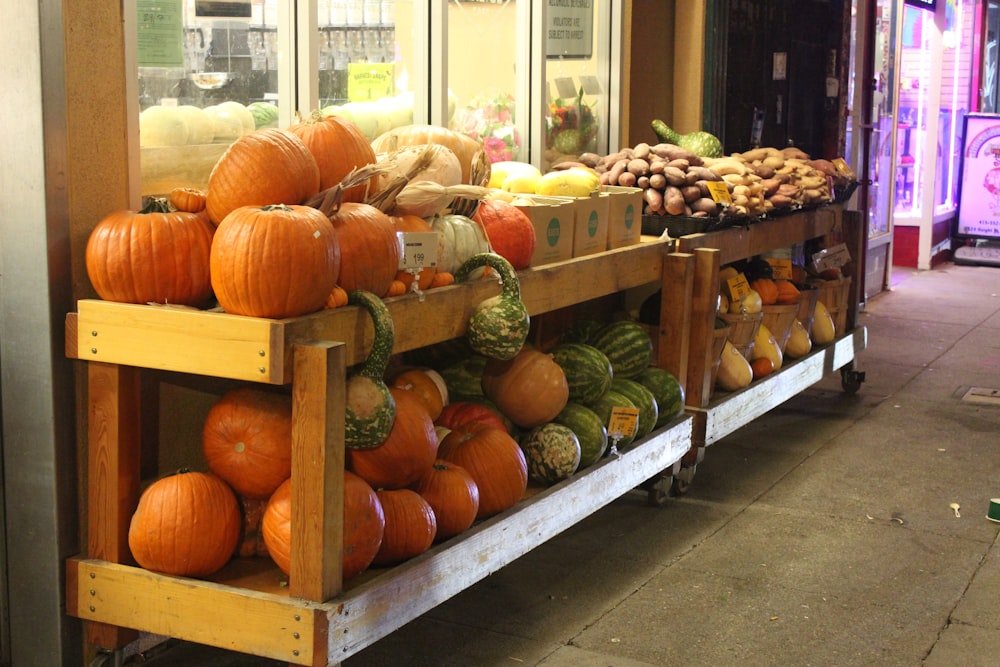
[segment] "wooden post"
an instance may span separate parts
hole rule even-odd
[[[696,248],[694,252],[695,262],[694,282],[692,291],[690,351],[687,378],[687,405],[695,407],[707,407],[711,392],[711,376],[713,336],[718,300],[718,290],[720,259],[720,251],[712,248]]]
[[[292,453],[292,505],[290,594],[320,603],[341,593],[344,507],[343,484],[345,450],[344,445],[345,366],[346,346],[341,343],[321,343],[294,345]]]
[[[658,340],[656,365],[672,373],[687,394],[687,384],[688,362],[690,351],[692,293],[695,275],[695,256],[688,253],[671,253],[664,256],[661,286],[660,321],[658,332]]]

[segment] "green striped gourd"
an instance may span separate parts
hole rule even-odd
[[[656,398],[659,412],[655,428],[660,428],[681,415],[684,411],[685,394],[683,388],[673,374],[666,370],[651,365],[638,376],[637,380],[651,391]]]
[[[635,380],[624,378],[615,378],[612,383],[611,388],[624,396],[634,403],[639,410],[639,417],[636,438],[641,438],[654,430],[658,416],[658,407],[653,393],[647,388]]]
[[[513,267],[506,259],[495,253],[478,253],[464,262],[455,274],[456,282],[463,282],[468,279],[474,270],[487,265],[499,274],[502,286],[501,294],[486,299],[475,307],[467,325],[466,336],[473,350],[488,357],[503,360],[511,360],[521,350],[527,338],[529,327],[529,315],[520,297],[519,281]]]
[[[634,403],[625,396],[613,389],[609,389],[598,399],[587,406],[596,413],[605,426],[610,427],[612,412],[615,407],[637,409]],[[635,434],[627,435],[620,434],[618,441],[614,441],[615,434],[612,428],[608,427],[609,448],[613,443],[619,451],[624,451],[635,439]]]
[[[608,437],[606,425],[594,411],[584,405],[570,401],[565,407],[552,421],[568,427],[575,433],[579,441],[581,450],[580,470],[592,465],[602,458],[608,447]]]
[[[635,378],[651,363],[653,346],[648,332],[637,322],[622,320],[607,325],[597,332],[589,343],[604,353],[611,363],[614,377]]]
[[[388,436],[395,421],[396,411],[395,401],[384,381],[384,376],[394,344],[394,325],[390,314],[384,303],[375,294],[361,290],[353,290],[348,295],[348,305],[357,305],[368,311],[373,323],[374,335],[371,349],[365,362],[351,374],[346,383],[345,428],[345,446],[349,448],[368,449],[378,447]]]
[[[605,354],[593,346],[583,343],[561,343],[552,349],[551,353],[555,361],[564,370],[569,388],[569,400],[587,403],[596,400],[610,387],[613,373],[610,361]]]
[[[521,440],[520,445],[526,459],[529,480],[548,485],[564,480],[577,471],[581,460],[581,447],[577,436],[570,428],[554,422],[550,422],[529,430]]]

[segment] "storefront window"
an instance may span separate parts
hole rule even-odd
[[[974,3],[961,0],[948,0],[945,4],[945,27],[942,36],[942,78],[939,110],[938,147],[935,192],[935,212],[949,212],[956,206],[961,154],[963,119],[970,110],[972,87],[972,45],[974,41]]]

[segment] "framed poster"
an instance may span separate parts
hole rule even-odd
[[[959,189],[957,235],[979,238],[1000,238],[1000,114],[968,114],[964,119],[963,143]]]

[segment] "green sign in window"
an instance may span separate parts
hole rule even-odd
[[[184,66],[183,44],[183,23],[182,0],[137,0],[137,35],[138,67],[175,67],[179,68]]]

